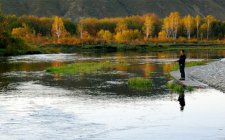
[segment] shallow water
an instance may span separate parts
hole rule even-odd
[[[185,93],[185,106],[182,112],[180,106],[177,100],[179,95],[168,91],[165,86],[168,80],[164,75],[170,70],[177,58],[177,52],[160,52],[156,53],[122,53],[100,54],[85,53],[81,54],[29,55],[4,58],[0,58],[0,140],[14,139],[37,140],[42,139],[59,140],[63,139],[68,140],[105,139],[174,139],[204,139],[225,139],[225,112],[224,108],[225,104],[225,94],[213,88],[203,89],[197,89],[191,93]],[[125,62],[129,65],[117,67],[112,70],[101,73],[97,75],[87,76],[53,75],[49,74],[44,71],[47,67],[54,66],[59,66],[63,64],[86,61],[104,61],[106,60],[117,62]],[[127,87],[127,81],[130,77],[141,76],[152,79],[154,84],[153,89],[145,91],[138,91],[132,90]],[[189,61],[194,61],[198,59],[215,59],[225,57],[225,51],[215,51],[211,52],[205,51],[203,52],[188,52]],[[149,76],[149,72],[155,73]]]

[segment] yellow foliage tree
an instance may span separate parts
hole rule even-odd
[[[161,40],[163,40],[167,38],[167,34],[166,31],[162,31],[158,33],[158,38]]]
[[[87,31],[83,31],[82,35],[82,39],[90,39],[91,37],[91,36]]]
[[[165,17],[163,20],[163,31],[161,32],[165,31],[166,35],[166,39],[167,38],[171,37],[172,32],[171,34],[172,31],[171,30],[170,20],[169,17]]]
[[[180,26],[180,16],[179,12],[171,12],[169,16],[165,18],[164,17],[163,24],[163,30],[165,30],[167,34],[167,36],[168,38],[173,37],[175,40],[177,37],[178,30]]]
[[[206,35],[207,33],[207,31],[208,25],[205,23],[200,26],[200,30],[201,34],[200,33],[201,37],[201,41],[203,38],[205,33]]]
[[[195,20],[197,32],[196,35],[197,33],[197,40],[199,37],[199,28],[201,20],[201,18],[198,14],[195,18]]]
[[[28,37],[32,35],[33,35],[33,33],[34,31],[29,28],[26,24],[23,24],[23,27],[13,28],[12,33],[12,35],[20,37]]]
[[[97,36],[107,41],[111,40],[113,37],[113,35],[110,31],[106,30],[100,30],[97,35],[99,35]]]
[[[185,28],[187,32],[187,38],[190,39],[191,37],[191,33],[194,27],[194,18],[192,16],[188,15],[183,18],[183,23]]]
[[[77,27],[78,30],[80,35],[80,38],[83,39],[84,28],[84,24],[81,22],[80,22]]]
[[[209,38],[209,34],[212,22],[216,20],[215,19],[213,16],[209,15],[204,19],[206,20],[207,28],[207,41]]]
[[[178,29],[180,25],[180,16],[179,12],[172,12],[169,17],[171,23],[170,23],[172,31],[173,38],[176,39],[177,37]]]
[[[60,37],[64,37],[68,34],[64,26],[64,24],[62,18],[61,18],[57,16],[54,18],[54,21],[52,25],[52,32],[53,36],[56,36],[59,40]]]
[[[115,40],[119,42],[130,41],[131,41],[135,40],[139,38],[141,34],[139,30],[124,30],[124,32],[123,30],[121,34],[121,32],[117,32],[115,36]]]
[[[143,30],[144,30],[146,39],[147,39],[151,36],[153,29],[154,20],[152,16],[146,16],[145,19]]]
[[[128,29],[128,26],[126,22],[125,21],[122,21],[118,22],[115,30],[117,31],[115,32],[120,32],[122,34],[123,31]]]

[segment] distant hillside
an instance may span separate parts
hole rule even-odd
[[[179,11],[182,15],[187,14],[195,15],[198,14],[202,16],[202,17],[209,14],[213,15],[219,19],[225,20],[225,0],[0,0],[0,2],[5,13],[20,15],[28,14],[32,15],[43,16],[49,16],[56,15],[68,17],[75,19],[79,19],[81,17],[110,17],[132,15],[143,14],[152,12],[157,14],[162,17],[163,17],[172,11]]]

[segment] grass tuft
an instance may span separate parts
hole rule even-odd
[[[173,82],[167,84],[167,88],[168,88],[174,92],[179,93],[184,93],[185,88],[183,88],[185,87],[177,83]]]
[[[136,77],[134,78],[130,78],[128,81],[128,87],[132,89],[139,90],[147,90],[151,88],[152,88],[152,81],[148,79],[140,77]]]
[[[188,86],[186,87],[176,82],[169,82],[168,84],[167,82],[167,86],[166,84],[167,88],[176,93],[180,93],[178,94],[183,93],[184,93],[184,91],[192,92],[194,89],[192,86]]]
[[[194,90],[192,86],[187,86],[186,89],[188,92],[192,92]]]

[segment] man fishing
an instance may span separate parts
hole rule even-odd
[[[186,55],[184,54],[184,50],[181,50],[180,52],[180,56],[178,61],[179,63],[179,67],[181,75],[181,78],[178,80],[185,80],[185,65]]]

